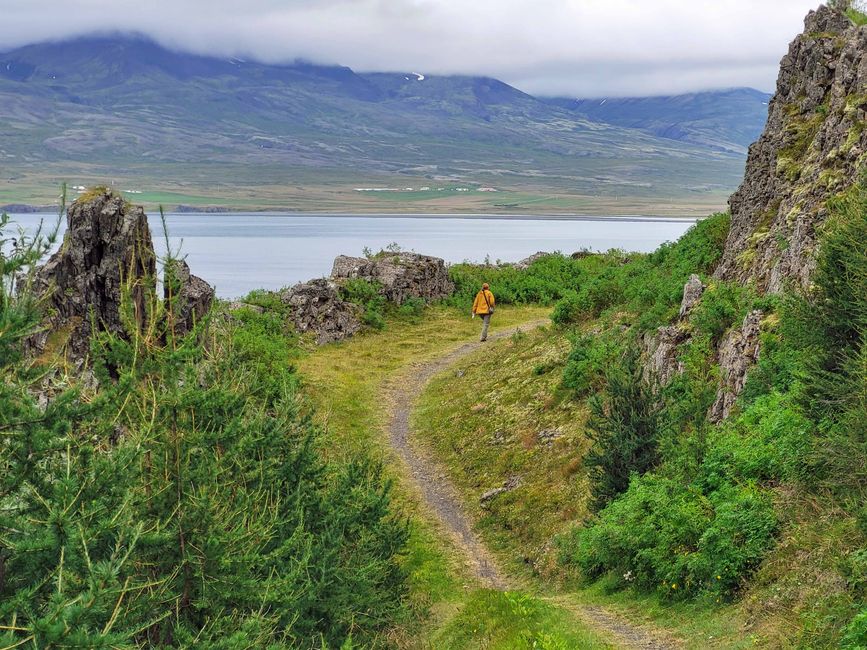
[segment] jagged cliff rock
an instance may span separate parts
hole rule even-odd
[[[297,331],[301,333],[313,332],[319,345],[348,338],[361,329],[360,311],[357,306],[342,299],[336,284],[325,279],[317,279],[304,283],[300,283],[285,291],[280,299],[291,308],[291,317]]]
[[[807,15],[804,32],[795,39],[782,60],[775,94],[770,103],[767,125],[759,140],[750,147],[744,181],[730,200],[731,229],[716,276],[724,280],[754,281],[760,291],[778,292],[790,281],[805,287],[814,265],[817,230],[826,217],[825,201],[853,183],[867,151],[867,27],[857,27],[839,11],[823,6]]]
[[[718,422],[728,417],[737,398],[744,386],[748,370],[758,361],[760,328],[763,312],[755,310],[747,314],[741,326],[730,330],[724,337],[719,347],[720,387],[713,405],[707,417],[714,422]]]
[[[645,377],[657,386],[665,386],[678,374],[683,372],[684,366],[679,358],[680,346],[687,342],[691,336],[687,324],[689,315],[702,296],[705,287],[698,275],[692,274],[685,285],[683,296],[678,318],[674,324],[661,327],[655,332],[645,334],[641,341],[645,372]]]
[[[148,315],[145,306],[146,296],[156,290],[157,262],[147,218],[142,207],[129,204],[121,196],[103,188],[96,188],[75,201],[67,211],[67,229],[60,247],[36,273],[33,287],[36,294],[43,298],[46,315],[39,332],[27,342],[29,352],[39,354],[48,348],[78,364],[88,356],[90,338],[97,330],[126,335],[128,326],[144,327]],[[176,292],[172,326],[177,334],[186,333],[210,308],[214,295],[213,289],[203,280],[191,274],[185,261],[176,261],[164,287],[167,300],[170,285]],[[122,313],[126,308],[123,303],[127,290],[133,323],[124,323]]]
[[[345,256],[338,256],[334,262],[331,278],[336,281],[357,278],[379,283],[382,287],[381,292],[388,300],[400,306],[407,298],[415,297],[430,301],[446,297],[453,292],[454,287],[448,276],[448,271],[442,259],[410,252],[390,253],[383,252],[371,259]]]
[[[173,320],[171,325],[176,335],[182,335],[190,331],[198,321],[207,314],[214,300],[215,292],[211,286],[201,278],[192,274],[188,265],[185,260],[175,260],[164,270],[164,298],[171,308],[170,316]]]
[[[99,331],[124,332],[121,314],[122,295],[125,284],[131,287],[130,295],[135,317],[141,325],[145,320],[144,299],[145,291],[153,288],[156,275],[156,259],[146,216],[142,208],[130,205],[121,197],[108,190],[99,190],[73,203],[67,213],[67,230],[60,248],[36,274],[34,287],[37,294],[44,296],[47,313],[44,330],[29,342],[30,351],[42,352],[50,338],[57,337],[56,347],[75,361],[87,356],[93,324]]]
[[[777,293],[789,285],[807,288],[814,265],[818,234],[827,215],[826,201],[851,186],[867,161],[867,26],[857,27],[839,10],[823,6],[807,15],[804,32],[795,39],[781,62],[776,92],[770,103],[767,124],[759,140],[750,147],[744,180],[730,200],[731,225],[721,261],[713,275],[720,280],[753,283],[758,293]],[[708,416],[713,422],[727,418],[746,381],[746,375],[759,358],[762,313],[755,310],[723,336],[715,353],[720,367],[720,386]],[[683,304],[677,322],[643,338],[642,344],[646,369],[662,386],[681,371],[680,348],[690,339],[686,322],[689,311],[700,299],[702,288],[695,277],[685,287]]]

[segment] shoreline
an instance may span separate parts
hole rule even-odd
[[[247,216],[255,217],[308,218],[314,217],[327,218],[419,219],[441,220],[452,219],[475,220],[542,221],[593,221],[634,223],[639,222],[662,223],[682,223],[697,222],[707,217],[701,216],[685,216],[677,217],[669,216],[629,214],[615,215],[564,214],[552,213],[530,214],[468,213],[375,213],[353,212],[303,212],[281,211],[240,211],[212,212],[204,210],[200,212],[194,211],[165,211],[167,217],[205,216],[212,218]],[[18,211],[7,210],[10,217],[43,214],[56,214],[58,208],[23,210],[20,205]],[[146,210],[150,217],[156,210]]]

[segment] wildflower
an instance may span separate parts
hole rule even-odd
[[[716,578],[717,580],[721,580],[721,575],[717,575]]]
[[[677,588],[677,584],[675,583],[674,582],[671,586],[672,589],[676,590]]]

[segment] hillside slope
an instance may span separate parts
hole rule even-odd
[[[335,180],[356,199],[368,199],[350,191],[357,186],[419,186],[452,182],[588,196],[686,199],[711,202],[735,186],[742,167],[742,153],[658,137],[642,131],[594,120],[542,101],[492,78],[357,73],[347,68],[295,63],[280,66],[172,52],[143,37],[115,36],[31,45],[0,55],[0,153],[5,161],[0,198],[16,199],[10,192],[46,178],[88,181],[106,177],[138,186],[187,187],[186,193],[220,194],[213,188],[256,187],[264,193],[292,194],[294,185],[326,185]]]
[[[748,147],[756,138],[766,120],[770,95],[750,88],[736,88],[727,90],[658,97],[578,99],[552,98],[545,101],[592,120],[640,130],[659,137],[701,145],[716,150],[734,152],[745,155]]]

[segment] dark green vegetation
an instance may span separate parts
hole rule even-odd
[[[564,562],[577,565],[588,578],[613,574],[644,589],[655,589],[671,599],[704,594],[735,598],[783,534],[789,513],[776,511],[774,503],[786,489],[821,496],[840,519],[858,522],[867,484],[862,462],[867,441],[864,423],[867,412],[867,382],[862,348],[867,327],[867,255],[857,243],[867,234],[867,193],[861,188],[832,203],[833,218],[827,224],[812,292],[760,300],[750,296],[748,288],[712,285],[689,325],[694,334],[684,353],[686,371],[661,392],[662,424],[657,427],[631,425],[635,386],[627,382],[608,382],[602,393],[607,408],[594,410],[591,428],[607,430],[611,441],[623,433],[609,422],[627,425],[633,435],[662,450],[657,469],[635,466],[626,493],[560,544]],[[753,308],[763,309],[763,353],[747,384],[735,415],[718,426],[704,418],[713,400],[716,378],[708,344]],[[836,567],[850,587],[809,606],[815,611],[824,611],[829,629],[813,631],[817,635],[799,640],[807,644],[828,644],[843,622],[851,618],[867,587],[859,562],[864,542],[864,530],[850,540],[854,565]],[[597,451],[589,457],[605,470],[595,479],[603,485],[623,476],[615,457],[623,448],[597,439]],[[629,355],[614,361],[629,364]]]
[[[172,306],[156,298],[150,285],[146,325],[141,328],[133,312],[127,313],[127,336],[101,335],[92,345],[94,381],[73,381],[48,353],[34,363],[22,358],[22,341],[37,327],[39,306],[27,292],[27,271],[45,250],[37,243],[0,258],[0,646],[126,648],[138,647],[261,648],[381,645],[388,630],[403,619],[406,576],[399,563],[409,535],[407,524],[391,512],[390,484],[379,465],[358,454],[341,462],[323,460],[321,431],[312,424],[292,362],[299,354],[296,340],[278,314],[248,310],[206,320],[187,336],[177,338],[167,324]],[[52,396],[45,407],[35,393]]]
[[[134,198],[145,203],[258,209],[441,211],[652,213],[663,203],[667,214],[703,214],[723,204],[725,195],[737,185],[743,166],[743,151],[655,136],[639,128],[626,128],[537,99],[491,78],[430,76],[421,81],[409,74],[359,74],[345,68],[305,64],[269,65],[170,52],[145,39],[116,37],[31,45],[0,55],[0,155],[4,162],[0,203],[52,203],[50,189],[63,179],[73,185],[107,183],[145,193]],[[764,117],[744,118],[742,100],[712,93],[698,109],[737,120],[755,138]],[[355,192],[355,187],[409,188],[414,192]],[[500,193],[456,192],[457,187],[473,188],[494,185]],[[682,112],[679,99],[661,100],[671,114]]]

